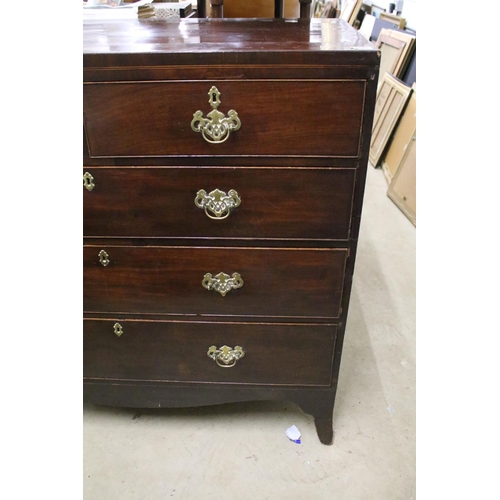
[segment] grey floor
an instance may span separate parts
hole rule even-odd
[[[320,499],[351,500],[409,500],[415,498],[415,229],[386,195],[387,185],[382,171],[369,166],[365,202],[351,302],[334,416],[334,443],[331,447],[320,444],[315,432],[313,420],[293,404],[272,402],[242,403],[192,409],[173,409],[137,410],[99,407],[84,403],[84,500],[156,500],[160,499],[277,500],[283,499],[312,500]],[[301,430],[302,444],[294,444],[285,435],[285,430],[294,424]]]

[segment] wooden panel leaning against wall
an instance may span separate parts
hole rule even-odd
[[[390,184],[405,154],[405,152],[416,132],[416,85],[413,85],[413,91],[411,94],[406,107],[396,127],[388,144],[386,152],[381,161],[382,168],[388,184]]]
[[[381,52],[380,74],[382,77],[386,74],[396,75],[396,69],[398,66],[399,62],[402,58],[406,43],[406,42],[398,40],[387,35],[381,33],[378,39],[377,44]],[[380,89],[383,80],[379,79],[378,89]]]
[[[412,92],[406,108],[394,133],[386,154],[382,162],[383,169],[389,184],[387,195],[406,216],[415,227],[416,225],[416,83],[412,87]]]
[[[340,15],[340,19],[344,20],[353,26],[357,17],[362,4],[362,0],[344,0]]]
[[[369,157],[370,161],[374,167],[379,166],[380,161],[386,149],[387,145],[410,96],[412,89],[391,74],[385,73],[378,91],[376,103]]]
[[[416,130],[405,151],[405,154],[390,185],[387,193],[390,199],[395,203],[411,222],[416,227]]]
[[[374,15],[365,14],[362,20],[359,32],[368,40],[380,46],[381,36],[387,36],[406,43],[405,47],[400,55],[401,56],[391,73],[410,86],[416,81],[416,31],[409,29],[395,29],[391,28],[389,23],[373,16]],[[382,56],[384,60],[386,47],[382,46],[381,48]],[[384,72],[380,72],[380,80],[383,76]]]
[[[404,76],[416,49],[416,36],[396,30],[388,29],[382,29],[379,36],[386,36],[406,43],[403,50],[392,72],[393,75],[402,80]]]
[[[377,45],[381,51],[381,78],[387,71],[403,81],[406,72],[415,53],[416,47],[416,36],[396,30],[386,29],[382,29],[377,40]],[[379,80],[379,88],[381,84],[381,80]]]

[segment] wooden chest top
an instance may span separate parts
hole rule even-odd
[[[286,63],[291,53],[295,62],[299,59],[298,54],[303,54],[303,63],[332,62],[331,53],[335,52],[335,64],[360,64],[360,52],[364,53],[361,59],[367,63],[378,61],[378,49],[344,21],[336,19],[262,19],[256,20],[188,19],[179,24],[161,21],[127,20],[89,20],[84,22],[83,41],[84,67],[110,61],[109,55],[116,56],[116,62],[131,64],[141,62],[145,64],[177,60],[215,64],[244,63],[244,53],[260,54],[261,61],[270,60],[279,54],[281,63]]]

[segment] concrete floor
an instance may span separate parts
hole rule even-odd
[[[415,228],[386,195],[387,185],[381,170],[369,166],[364,209],[354,281],[334,416],[334,443],[332,447],[320,444],[315,431],[313,420],[293,404],[273,402],[242,403],[200,408],[143,410],[107,408],[84,403],[84,500],[157,500],[161,499],[274,500],[409,500],[415,497]],[[285,435],[285,430],[294,423],[302,433],[302,444],[294,444]]]

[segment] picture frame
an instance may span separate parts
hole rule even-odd
[[[406,43],[406,42],[399,40],[381,32],[376,43],[381,52],[380,68],[379,73],[380,76],[378,86],[380,88],[383,76],[387,73],[395,74],[396,69],[399,65]]]
[[[316,18],[321,18],[323,15],[325,9],[326,1],[327,0],[313,0],[313,4],[311,10],[312,14],[311,17]]]
[[[416,225],[416,131],[409,143],[404,156],[388,189],[387,195],[404,214],[415,227]]]
[[[381,85],[377,94],[369,155],[369,159],[374,168],[378,167],[380,161],[393,132],[412,92],[412,88],[407,86],[400,80],[390,73],[386,73],[382,78]]]
[[[364,0],[346,0],[343,5],[340,14],[339,18],[344,20],[350,24],[353,25],[356,19],[362,4]]]
[[[404,74],[416,49],[416,36],[412,34],[391,29],[383,28],[380,33],[380,35],[384,35],[401,41],[406,43],[400,58],[397,64],[392,72],[396,77],[401,78]]]
[[[416,92],[414,86],[413,89],[403,113],[402,113],[398,123],[394,130],[381,163],[383,172],[388,184],[391,183],[410,143],[413,137],[416,133]]]
[[[348,23],[350,19],[357,2],[357,0],[345,0],[342,7],[341,11],[340,18],[344,20]]]
[[[404,29],[406,24],[406,19],[402,18],[399,16],[389,13],[385,12],[381,12],[378,17],[382,20],[384,20],[394,24],[395,27],[400,29]]]
[[[369,14],[365,14],[364,18],[358,31],[361,34],[369,41],[370,41],[375,23],[376,18],[373,15]]]

